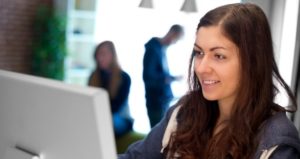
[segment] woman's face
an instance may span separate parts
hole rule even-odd
[[[194,47],[194,69],[202,88],[202,92],[204,96],[207,100],[218,100],[219,105],[232,105],[237,95],[237,92],[240,80],[240,64],[238,48],[237,46],[221,33],[221,30],[219,26],[210,26],[208,27],[202,27],[198,30]]]
[[[111,51],[108,47],[104,46],[100,48],[99,49],[96,56],[97,61],[98,65],[100,68],[105,70],[109,69],[112,63],[113,57],[113,55]]]

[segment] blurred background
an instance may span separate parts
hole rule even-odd
[[[173,103],[186,92],[187,88],[186,76],[187,78],[188,59],[192,50],[195,36],[196,25],[205,12],[223,4],[239,2],[248,2],[255,3],[262,7],[268,18],[271,26],[277,62],[282,76],[295,92],[300,104],[299,69],[299,40],[300,36],[299,17],[299,1],[287,0],[182,0],[131,0],[127,1],[121,0],[0,0],[0,69],[8,70],[60,80],[66,83],[86,86],[88,77],[95,66],[93,58],[94,49],[97,44],[105,40],[110,40],[114,42],[121,67],[130,75],[132,82],[129,98],[130,113],[134,120],[134,130],[140,133],[148,134],[150,127],[145,106],[144,87],[142,77],[142,63],[144,51],[144,43],[154,36],[162,37],[167,32],[170,26],[176,23],[184,27],[185,35],[177,44],[168,48],[168,61],[171,73],[175,75],[184,75],[184,80],[174,83],[172,87],[175,97]],[[289,114],[299,130],[300,124],[300,111],[294,114]],[[289,105],[288,100],[284,94],[280,94],[276,100],[283,105]]]

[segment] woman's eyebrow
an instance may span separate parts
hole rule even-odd
[[[194,47],[195,47],[202,50],[202,48],[198,45],[195,43],[194,42]]]
[[[211,48],[210,51],[213,51],[217,49],[224,49],[226,48],[219,46],[218,46]]]
[[[226,49],[224,47],[220,46],[215,46],[217,47],[213,47],[208,50],[213,51],[217,49]],[[194,42],[194,46],[199,49],[203,50],[200,46],[195,43]]]

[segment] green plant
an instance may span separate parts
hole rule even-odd
[[[65,35],[66,31],[66,27],[65,18],[57,16],[54,12],[53,9],[47,6],[40,6],[37,10],[35,19],[33,27],[35,36],[33,44],[32,67],[32,74],[39,76],[60,80],[64,80],[64,61],[66,54],[66,37]]]

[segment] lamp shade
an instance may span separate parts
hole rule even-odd
[[[153,5],[152,0],[142,0],[140,4],[139,3],[139,7],[144,8],[153,8]]]
[[[197,12],[196,0],[185,0],[181,8],[181,11],[188,12]]]

